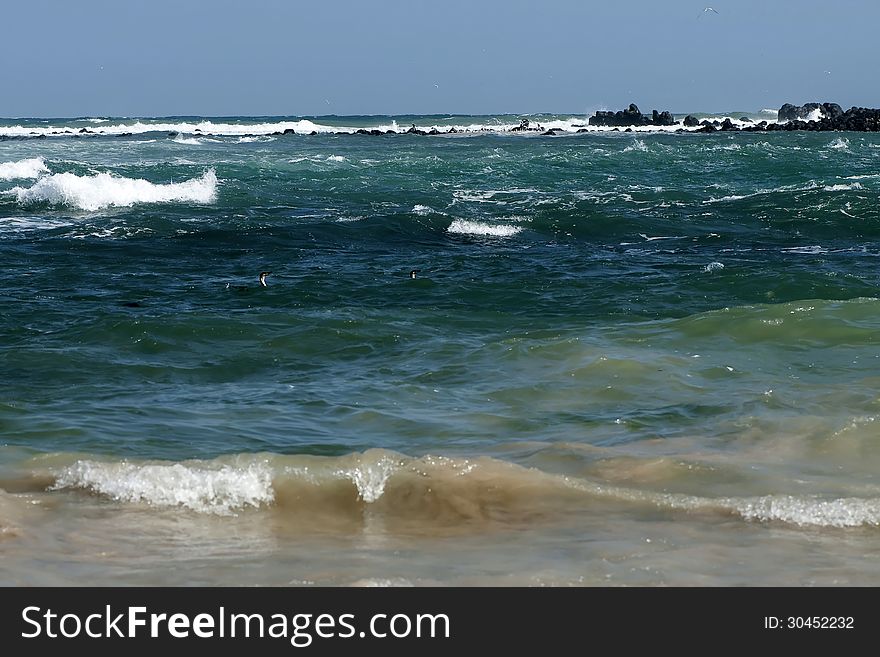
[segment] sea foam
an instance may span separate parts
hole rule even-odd
[[[0,163],[0,180],[7,180],[33,178],[37,178],[44,173],[49,171],[42,157],[32,158],[17,161]]]
[[[90,176],[80,176],[70,173],[55,174],[42,177],[31,188],[17,187],[6,193],[17,195],[18,203],[27,204],[43,202],[52,204],[67,205],[91,212],[106,207],[126,207],[141,203],[157,203],[180,202],[209,203],[215,201],[218,182],[215,171],[210,169],[200,177],[178,183],[156,184],[143,179],[124,178],[107,173],[101,173]]]
[[[516,235],[522,231],[522,227],[501,224],[497,225],[459,219],[455,219],[446,230],[450,233],[466,234],[480,236],[508,237]]]
[[[199,512],[225,515],[246,507],[259,507],[272,502],[274,498],[271,469],[265,463],[253,462],[243,467],[228,465],[213,468],[208,464],[135,464],[124,462],[103,462],[82,460],[60,471],[53,489],[79,488],[86,489],[122,502],[144,503],[160,507],[180,507]]]

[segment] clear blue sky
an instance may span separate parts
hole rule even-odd
[[[0,116],[305,115],[313,114],[590,112],[599,108],[619,109],[634,101],[644,110],[728,111],[776,108],[784,102],[834,101],[844,105],[880,106],[880,71],[875,54],[880,31],[880,3],[875,0],[709,0],[718,13],[702,11],[708,3],[685,0],[433,0],[311,0],[32,0],[3,3],[0,45]]]

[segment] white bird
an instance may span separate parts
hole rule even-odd
[[[700,18],[710,12],[720,16],[719,12],[712,7],[705,7],[703,11],[704,12],[697,16]]]

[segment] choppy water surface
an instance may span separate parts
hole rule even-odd
[[[719,134],[576,132],[577,117],[538,117],[571,133],[553,137],[478,130],[518,123],[509,117],[343,117],[333,120],[223,119],[3,121],[0,148],[0,582],[7,584],[688,584],[879,584],[876,546],[880,522],[878,393],[880,136],[847,133]],[[411,124],[472,129],[444,136],[334,134],[329,128],[395,128]],[[271,135],[286,128],[319,134]]]

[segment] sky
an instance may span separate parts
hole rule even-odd
[[[589,114],[598,109],[620,109],[635,101],[645,113],[653,109],[686,112],[756,111],[790,102],[831,101],[844,106],[880,106],[880,72],[874,52],[880,21],[880,3],[875,0],[711,0],[711,4],[686,0],[505,0],[311,0],[32,0],[6,3],[0,15],[0,117],[292,115],[558,113]]]

